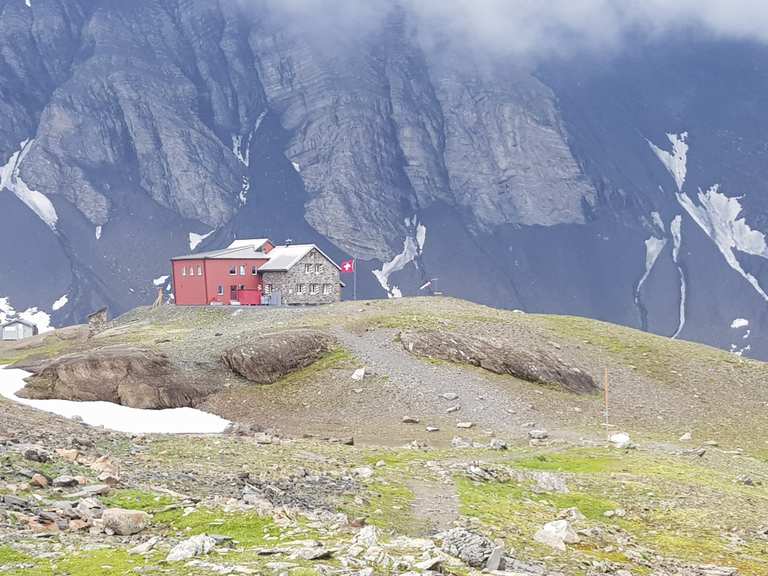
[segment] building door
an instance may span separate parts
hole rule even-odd
[[[232,301],[236,301],[238,300],[238,296],[237,291],[238,293],[237,286],[235,285],[231,285],[230,290],[230,300]]]

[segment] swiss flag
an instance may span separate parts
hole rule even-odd
[[[354,272],[355,268],[355,260],[353,259],[348,259],[350,260],[346,260],[342,261],[341,266],[341,271],[344,273],[350,273]]]

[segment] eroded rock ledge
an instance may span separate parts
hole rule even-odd
[[[270,384],[291,373],[311,365],[332,350],[336,343],[331,336],[315,330],[303,330],[277,333],[255,338],[246,343],[230,348],[223,353],[222,359],[228,367],[248,380],[260,384]]]
[[[598,387],[589,374],[541,350],[524,350],[500,341],[492,341],[478,337],[438,331],[402,331],[399,337],[406,351],[416,355],[476,366],[498,374],[507,374],[530,382],[556,386],[567,391],[580,394],[589,394],[597,391]]]
[[[210,392],[188,381],[171,363],[167,356],[151,350],[128,346],[112,346],[65,355],[48,362],[26,367],[35,374],[27,380],[28,385],[17,394],[21,397],[35,399],[56,399],[82,401],[105,401],[136,408],[157,409],[193,406]]]

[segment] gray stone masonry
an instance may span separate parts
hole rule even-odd
[[[318,250],[314,249],[286,272],[265,272],[263,276],[264,292],[266,296],[270,291],[281,290],[283,304],[302,305],[327,304],[340,301],[341,297],[340,274],[338,268]]]

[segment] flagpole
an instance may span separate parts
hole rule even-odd
[[[356,261],[354,261],[353,266],[353,298],[356,302],[357,299],[356,292],[356,283],[357,269],[357,265]]]

